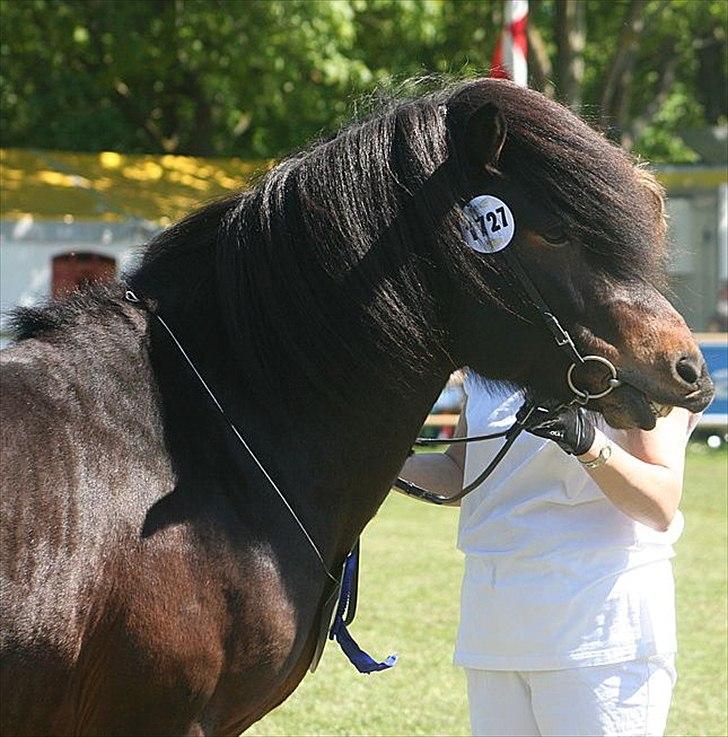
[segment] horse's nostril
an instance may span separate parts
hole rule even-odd
[[[682,380],[691,385],[696,383],[702,374],[703,363],[702,359],[685,356],[677,360],[675,367],[677,373]]]

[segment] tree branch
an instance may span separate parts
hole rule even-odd
[[[584,65],[583,55],[586,37],[586,29],[585,4],[580,0],[561,0],[556,7],[557,69],[558,91],[558,97],[577,111],[581,106]]]
[[[145,115],[139,110],[134,101],[128,86],[118,78],[113,81],[114,100],[118,108],[127,119],[145,133],[152,143],[166,153],[173,153],[177,148],[179,141],[176,135],[166,137],[151,117]]]
[[[636,56],[637,45],[644,28],[644,22],[643,15],[647,0],[631,0],[626,12],[615,54],[610,65],[610,71],[605,85],[600,104],[602,126],[606,128],[615,118],[615,109],[622,107],[624,98],[624,88],[631,83],[630,77]]]
[[[90,11],[87,16],[87,23],[89,30],[89,38],[97,60],[79,56],[78,61],[86,73],[100,78],[107,77],[111,88],[111,100],[126,119],[138,129],[144,132],[154,147],[166,152],[174,152],[175,142],[165,138],[150,116],[145,115],[139,110],[132,97],[128,85],[112,71],[113,59],[109,62],[105,62],[106,54],[101,40],[106,29],[102,27],[100,20],[104,15],[104,9],[100,4],[88,3],[87,7]]]
[[[622,145],[626,150],[630,150],[634,143],[642,134],[655,116],[666,102],[675,79],[678,62],[678,58],[673,55],[668,60],[662,70],[656,92],[640,116],[636,117],[622,134]]]
[[[555,93],[554,85],[552,80],[553,74],[553,70],[544,41],[538,29],[534,23],[529,23],[527,27],[528,45],[528,66],[532,79],[532,84],[534,88],[540,91],[547,96],[553,98]]]

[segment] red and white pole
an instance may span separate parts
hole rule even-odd
[[[527,40],[528,0],[505,0],[504,4],[505,18],[504,28],[499,37],[493,56],[490,75],[494,77],[507,78],[522,86],[527,86]]]

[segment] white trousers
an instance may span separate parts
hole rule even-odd
[[[660,737],[664,732],[676,677],[673,654],[601,666],[578,667],[559,670],[522,672],[466,669],[472,733],[479,737]]]

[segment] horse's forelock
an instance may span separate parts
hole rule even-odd
[[[561,218],[574,237],[615,273],[628,278],[639,274],[651,279],[661,272],[660,244],[664,239],[663,215],[664,197],[658,183],[623,150],[562,105],[532,90],[523,89],[505,80],[482,80],[471,84],[477,89],[479,100],[497,105],[506,122],[508,131],[499,164],[502,171],[542,201],[548,202]]]

